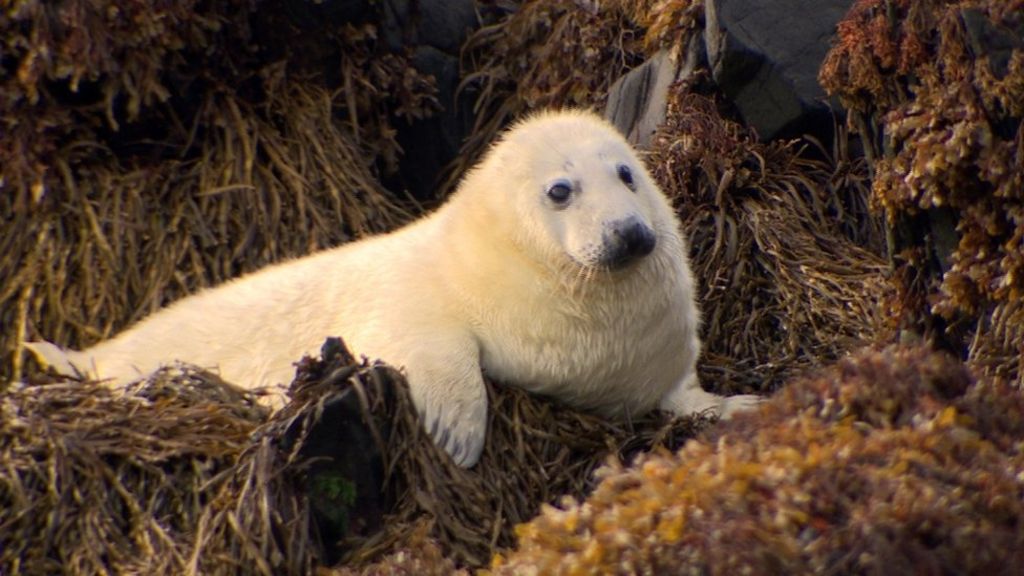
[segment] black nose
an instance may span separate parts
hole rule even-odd
[[[630,217],[611,224],[604,234],[604,254],[601,260],[603,264],[613,268],[623,266],[652,252],[656,244],[656,237],[654,231],[637,217]]]

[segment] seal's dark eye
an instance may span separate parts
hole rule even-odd
[[[617,167],[617,174],[620,180],[631,190],[635,190],[635,183],[631,169],[627,166],[623,164],[619,164]]]
[[[565,205],[569,200],[572,193],[572,186],[570,182],[566,180],[557,180],[548,187],[546,193],[549,198],[557,205]]]

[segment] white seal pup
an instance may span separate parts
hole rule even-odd
[[[326,336],[341,335],[353,352],[404,367],[414,400],[435,440],[462,466],[472,466],[479,458],[485,440],[487,401],[481,370],[497,380],[609,417],[639,415],[659,407],[681,415],[711,410],[723,416],[758,403],[755,396],[720,397],[701,390],[695,368],[700,349],[698,308],[681,225],[669,203],[625,139],[600,117],[583,111],[540,112],[512,127],[465,177],[452,197],[436,212],[401,229],[274,266],[180,300],[119,335],[82,352],[65,352],[49,343],[28,343],[37,356],[63,373],[81,372],[122,385],[176,359],[218,370],[227,381],[249,388],[290,382],[297,358],[316,353]]]

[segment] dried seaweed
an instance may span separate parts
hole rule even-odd
[[[716,390],[733,392],[774,389],[806,368],[825,365],[850,350],[883,337],[881,311],[876,305],[886,290],[884,259],[864,247],[880,247],[880,235],[866,207],[867,181],[864,169],[843,160],[832,162],[802,157],[794,143],[760,143],[747,129],[720,116],[713,100],[678,89],[671,96],[666,120],[646,157],[656,179],[676,202],[690,240],[694,272],[699,281],[700,301],[704,314],[704,356],[699,366],[703,381]]]
[[[457,467],[433,442],[421,425],[403,379],[391,370],[377,375],[364,368],[352,379],[381,379],[393,383],[395,401],[382,403],[373,414],[386,439],[386,487],[391,511],[383,521],[383,530],[354,544],[344,559],[352,572],[375,573],[381,560],[421,541],[425,533],[447,558],[467,567],[486,565],[495,551],[512,545],[514,526],[532,519],[543,503],[552,503],[566,494],[581,497],[593,487],[592,471],[610,459],[624,461],[655,446],[678,447],[710,422],[701,416],[674,418],[661,412],[628,422],[608,421],[523,392],[488,382],[489,414],[487,443],[480,461],[471,471]],[[372,399],[374,386],[364,385]]]
[[[604,480],[583,503],[567,499],[559,508],[547,507],[536,519],[518,529],[518,549],[493,561],[491,574],[663,573],[704,574],[767,573],[966,573],[1015,574],[1024,558],[1022,459],[1019,441],[1008,441],[1024,426],[1024,395],[997,384],[973,385],[965,369],[953,360],[918,349],[891,348],[880,352],[865,351],[814,378],[792,383],[760,411],[719,426],[673,455],[654,454],[630,468],[608,467],[599,472]],[[994,418],[990,407],[1001,405]]]
[[[107,574],[112,568],[139,573],[184,573],[191,560],[188,554],[191,532],[221,485],[220,475],[233,465],[254,428],[266,417],[266,411],[255,405],[252,397],[236,390],[213,375],[185,367],[165,369],[123,396],[95,383],[69,381],[12,389],[0,396],[0,506],[4,511],[0,525],[0,571],[6,574]]]
[[[709,423],[702,417],[675,419],[656,413],[634,422],[607,422],[516,390],[487,384],[491,404],[487,446],[479,464],[472,470],[457,468],[424,431],[401,373],[382,364],[358,363],[336,347],[324,360],[305,359],[300,365],[291,403],[264,423],[266,412],[254,407],[252,395],[239,393],[210,375],[192,370],[166,371],[120,395],[93,383],[64,382],[15,390],[3,396],[4,419],[0,439],[6,465],[0,473],[0,501],[12,516],[0,523],[0,566],[5,572],[46,573],[58,566],[71,574],[129,570],[155,573],[258,574],[305,574],[340,551],[350,572],[372,573],[403,559],[422,565],[486,565],[495,550],[513,544],[513,527],[532,518],[542,504],[569,494],[580,498],[592,488],[591,471],[609,460],[627,459],[654,446],[678,447]],[[330,471],[343,470],[346,478],[365,473],[367,482],[356,481],[358,495],[372,506],[354,509],[352,527],[341,542],[326,540],[315,513],[323,508],[309,480],[326,470],[315,463],[334,458]],[[382,478],[351,467],[355,452],[370,453],[369,441],[382,456]],[[341,419],[354,423],[351,434],[334,435]],[[319,442],[330,449],[321,455],[306,449]],[[350,403],[341,412],[336,409],[339,398]]]

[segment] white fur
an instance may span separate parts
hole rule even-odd
[[[754,396],[723,398],[702,391],[696,377],[699,316],[681,226],[671,207],[627,142],[606,122],[587,112],[541,113],[517,125],[496,144],[440,210],[400,230],[271,267],[179,301],[114,338],[82,352],[61,352],[45,343],[30,344],[39,357],[67,373],[69,366],[121,385],[176,359],[219,370],[226,380],[249,388],[290,382],[297,358],[316,353],[326,336],[341,335],[354,352],[405,367],[416,404],[435,438],[464,467],[475,464],[484,444],[487,402],[480,369],[497,379],[608,416],[638,415],[660,406],[681,415],[710,409],[724,416],[757,403]],[[608,269],[599,265],[609,224],[627,218],[638,220],[655,232],[656,244],[652,252],[621,269]],[[555,207],[546,193],[552,182],[571,182],[575,194],[566,207]],[[616,174],[621,163],[634,175],[635,192]]]

